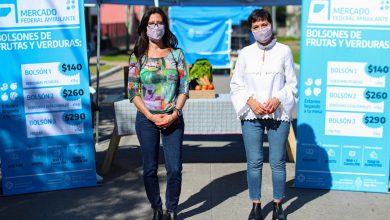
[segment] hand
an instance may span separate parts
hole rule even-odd
[[[162,121],[164,117],[166,114],[150,114],[147,118],[151,121],[155,123],[155,124]]]
[[[266,102],[265,107],[267,111],[267,114],[271,114],[276,111],[276,110],[279,106],[281,103],[279,99],[275,97],[274,97],[270,99]]]
[[[156,122],[155,125],[158,127],[165,129],[169,127],[177,118],[178,117],[174,117],[173,114],[164,114],[164,116],[160,122]]]
[[[267,111],[265,107],[260,103],[251,97],[250,97],[247,102],[247,103],[251,109],[255,114],[262,115],[267,114]]]

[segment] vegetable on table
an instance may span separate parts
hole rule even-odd
[[[214,87],[212,84],[212,66],[208,60],[206,59],[200,59],[202,60],[197,60],[193,66],[192,67],[190,71],[191,88],[194,88],[195,90],[199,89],[199,88],[203,90],[210,89],[214,89]],[[199,85],[201,87],[196,87]]]

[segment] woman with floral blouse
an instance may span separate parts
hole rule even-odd
[[[177,37],[170,31],[167,16],[160,8],[155,7],[147,11],[144,15],[138,28],[139,36],[129,60],[128,95],[130,100],[138,110],[136,118],[136,131],[142,151],[144,184],[147,196],[153,210],[153,219],[173,219],[177,219],[177,208],[181,191],[182,175],[182,148],[184,129],[184,122],[182,114],[182,109],[188,97],[189,85],[189,78],[182,50],[177,48]],[[166,213],[162,211],[162,201],[160,195],[159,182],[157,174],[160,143],[160,136],[162,136],[162,142],[165,160],[165,167],[167,171],[167,185],[165,199]]]

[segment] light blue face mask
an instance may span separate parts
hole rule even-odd
[[[147,35],[151,40],[158,41],[164,36],[165,32],[165,26],[162,24],[151,24],[147,26]]]
[[[257,31],[253,32],[252,32],[254,37],[258,42],[262,43],[266,43],[272,36],[272,30],[271,25],[268,25],[268,26],[261,29]]]

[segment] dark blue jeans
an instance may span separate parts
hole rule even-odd
[[[162,135],[162,140],[165,162],[165,167],[167,171],[166,205],[167,210],[176,210],[177,208],[181,191],[182,175],[182,147],[184,131],[184,121],[182,117],[177,120],[166,129],[158,128],[153,122],[149,120],[141,113],[137,112],[136,122],[135,126],[138,139],[140,143],[143,161],[143,170],[144,184],[147,196],[152,208],[162,208],[162,203],[160,193],[159,183],[157,174],[160,142],[160,135]]]

